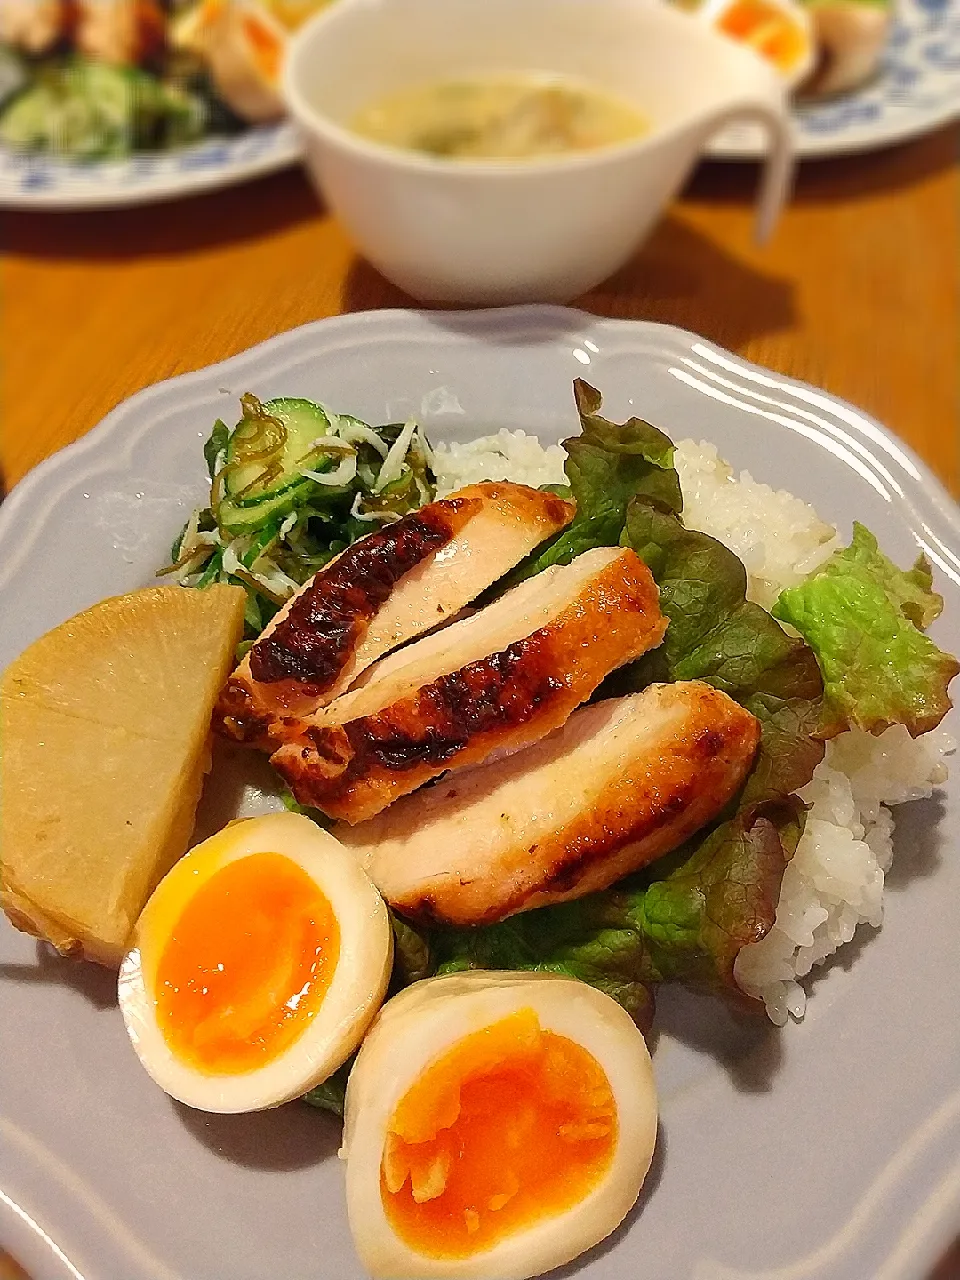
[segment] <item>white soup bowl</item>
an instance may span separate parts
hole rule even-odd
[[[566,302],[611,275],[632,255],[685,180],[712,135],[733,120],[750,119],[765,125],[771,141],[759,200],[758,237],[768,236],[784,202],[792,166],[792,134],[782,82],[774,69],[755,53],[657,0],[341,0],[303,27],[291,47],[284,70],[283,93],[302,140],[306,165],[321,193],[370,262],[399,287],[420,300],[492,305],[539,301]],[[588,152],[531,160],[449,160],[378,144],[353,133],[349,124],[363,106],[404,88],[483,75],[521,72],[577,77],[632,102],[650,123],[650,131],[631,141]]]

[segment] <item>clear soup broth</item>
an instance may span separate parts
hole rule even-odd
[[[532,74],[477,77],[430,83],[386,95],[363,108],[351,122],[354,132],[379,143],[449,159],[528,159],[589,151],[635,139],[649,131],[649,124],[632,103],[578,80]]]

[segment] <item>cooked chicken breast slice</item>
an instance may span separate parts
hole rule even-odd
[[[450,777],[427,790],[403,800],[373,820],[356,827],[338,826],[334,833],[356,856],[391,905],[414,920],[462,925],[488,924],[525,910],[578,898],[603,888],[674,849],[718,815],[743,784],[759,743],[759,724],[752,715],[720,691],[698,682],[652,686],[640,694],[596,704],[574,713],[564,727],[523,752]]]
[[[529,579],[480,612],[391,656],[369,672],[366,683],[333,702],[272,756],[272,762],[291,787],[298,801],[351,823],[363,821],[444,771],[478,764],[494,752],[515,751],[553,731],[592,694],[609,672],[659,644],[668,625],[660,610],[657,588],[647,566],[629,549],[599,548]]]
[[[448,621],[546,539],[561,530],[573,518],[574,504],[525,486],[505,482],[479,484],[464,489],[358,541],[312,578],[277,614],[229,680],[218,705],[216,728],[233,739],[273,750],[280,739],[270,742],[283,720],[310,715],[350,686],[363,670],[396,647]]]
[[[39,55],[45,52],[69,31],[71,23],[71,11],[65,0],[0,0],[0,44],[22,49],[32,55]]]

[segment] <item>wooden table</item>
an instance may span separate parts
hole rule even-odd
[[[876,155],[818,163],[803,169],[794,201],[770,247],[760,251],[751,243],[753,168],[710,166],[701,172],[636,259],[620,274],[580,301],[582,306],[603,315],[659,319],[683,325],[765,365],[821,385],[869,410],[913,445],[955,493],[960,494],[958,351],[960,347],[960,178],[957,129],[946,129],[923,140]],[[180,203],[124,212],[65,215],[15,214],[5,218],[6,261],[3,284],[3,406],[0,462],[9,487],[42,458],[92,427],[117,402],[153,382],[224,358],[283,329],[342,311],[408,304],[409,300],[356,258],[338,225],[324,214],[300,173],[290,172],[246,187]]]
[[[748,166],[706,166],[631,265],[578,303],[597,314],[662,320],[690,328],[762,364],[815,383],[864,407],[896,431],[921,454],[956,496],[960,496],[960,132],[953,128],[887,152],[806,166],[773,244],[761,251],[751,244],[751,197],[756,173]],[[2,330],[3,370],[0,465],[8,487],[48,454],[90,429],[117,402],[150,383],[217,361],[296,324],[344,311],[410,303],[355,256],[337,224],[327,218],[300,173],[291,172],[233,191],[175,204],[125,212],[66,215],[17,214],[6,217]],[[959,1280],[960,1251],[940,1267],[934,1280]]]

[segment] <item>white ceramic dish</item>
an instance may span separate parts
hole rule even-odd
[[[580,374],[601,388],[611,417],[642,413],[677,437],[710,438],[739,468],[799,492],[847,533],[854,515],[876,531],[889,553],[905,562],[922,546],[935,561],[946,606],[939,642],[960,650],[960,513],[916,458],[873,420],[822,392],[756,368],[682,331],[649,323],[610,322],[565,309],[526,308],[474,314],[366,313],[297,329],[217,366],[151,388],[122,405],[93,433],[40,467],[0,506],[0,667],[44,630],[101,597],[148,582],[185,514],[205,491],[201,446],[216,416],[233,414],[239,392],[314,396],[377,421],[421,414],[435,438],[464,439],[500,426],[519,427],[555,441],[576,428],[569,384]],[[941,799],[901,808],[885,927],[813,981],[806,1021],[780,1032],[762,1019],[737,1023],[717,1001],[662,991],[655,1064],[662,1100],[661,1145],[639,1209],[608,1244],[558,1275],[585,1280],[922,1280],[960,1222],[960,1023],[957,1019],[960,775]],[[214,1117],[189,1112],[168,1100],[141,1070],[126,1037],[107,972],[60,963],[4,924],[0,930],[0,1242],[44,1280],[361,1280],[347,1230],[335,1121],[298,1104],[260,1116]],[[220,818],[234,812],[238,794],[219,775]]]
[[[364,255],[389,279],[417,299],[487,305],[511,302],[569,301],[609,276],[635,251],[690,172],[709,138],[732,120],[757,122],[768,134],[768,156],[758,211],[758,238],[769,236],[782,207],[790,174],[791,138],[783,86],[774,69],[745,48],[664,4],[639,4],[634,0],[343,0],[305,24],[291,45],[283,79],[283,96],[303,140],[307,170]],[[366,141],[348,126],[359,109],[383,96],[432,81],[534,69],[602,85],[634,105],[650,123],[650,131],[634,140],[589,152],[526,161],[446,160]]]

